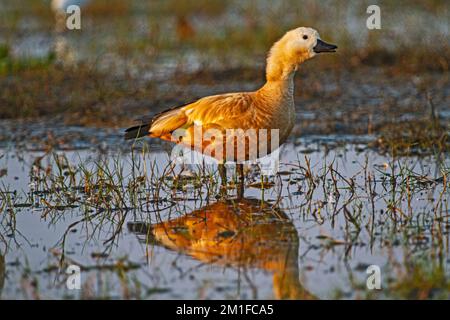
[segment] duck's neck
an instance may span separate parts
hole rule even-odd
[[[293,97],[294,91],[294,76],[298,65],[292,62],[284,55],[282,51],[276,49],[277,43],[272,49],[267,60],[266,75],[266,83],[259,91],[264,94],[276,97],[281,95],[283,97]]]

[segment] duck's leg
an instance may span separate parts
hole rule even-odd
[[[237,195],[238,199],[241,199],[243,197],[244,193],[244,169],[243,164],[236,164],[236,169],[238,181],[237,190]]]
[[[227,181],[227,174],[225,165],[223,163],[219,163],[218,165],[218,169],[221,180],[221,189],[226,191]]]

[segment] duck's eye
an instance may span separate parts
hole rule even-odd
[[[308,39],[308,36],[307,35],[303,35],[303,39],[306,40]]]

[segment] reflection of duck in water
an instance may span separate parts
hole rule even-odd
[[[2,292],[4,286],[5,274],[5,262],[4,257],[0,252],[0,299],[2,295]]]
[[[256,199],[242,199],[234,201],[230,200],[217,202],[194,211],[184,216],[164,222],[151,225],[143,223],[129,223],[128,228],[133,232],[150,236],[154,242],[170,249],[184,253],[203,262],[225,265],[230,265],[237,268],[259,268],[273,273],[273,287],[275,299],[310,299],[314,297],[303,288],[299,281],[298,258],[299,241],[297,231],[292,223],[282,211],[271,208],[268,204]]]

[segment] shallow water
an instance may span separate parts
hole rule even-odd
[[[261,191],[258,173],[252,168],[249,173],[244,199],[237,199],[230,189],[228,201],[216,199],[215,185],[195,177],[196,168],[184,171],[177,186],[167,171],[167,155],[160,146],[151,146],[151,152],[142,153],[139,145],[134,151],[114,152],[112,147],[101,152],[95,149],[50,152],[10,149],[1,151],[0,168],[8,171],[0,178],[2,218],[1,254],[5,260],[2,298],[81,298],[98,297],[121,298],[320,298],[395,297],[389,285],[401,280],[410,262],[420,262],[442,266],[448,278],[449,191],[442,180],[442,170],[448,170],[449,160],[435,157],[391,159],[367,148],[364,142],[339,144],[335,141],[317,138],[298,140],[285,146],[281,154],[279,175],[268,179],[275,184]],[[382,290],[375,292],[366,289],[366,268],[372,264],[380,266],[382,273]],[[71,263],[81,266],[81,290],[66,289],[66,269]],[[89,172],[96,177],[87,178],[81,171]],[[158,185],[160,176],[165,176],[165,184]],[[110,192],[108,184],[114,184],[117,188]],[[92,187],[87,187],[86,179],[91,179]]]

